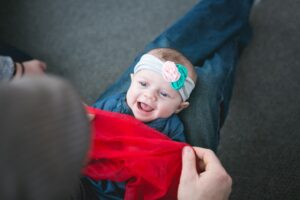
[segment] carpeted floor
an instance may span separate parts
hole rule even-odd
[[[300,52],[300,1],[294,0],[262,0],[253,10],[251,20],[254,30],[254,37],[251,43],[244,53],[238,66],[236,82],[229,115],[221,134],[221,142],[219,150],[219,155],[225,167],[233,177],[234,183],[231,198],[235,200],[254,199],[282,199],[293,200],[300,199],[300,162],[299,158],[300,148]],[[130,63],[136,54],[151,40],[195,4],[197,0],[157,0],[147,1],[143,0],[117,1],[92,0],[88,1],[72,0],[61,1],[57,0],[31,0],[23,1],[14,0],[0,2],[0,40],[15,45],[34,56],[47,62],[49,73],[60,75],[70,80],[88,103],[93,102],[102,91],[119,76]]]

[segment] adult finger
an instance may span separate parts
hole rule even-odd
[[[40,62],[40,66],[44,72],[47,68],[47,66],[45,62],[41,61]]]
[[[87,113],[87,118],[88,116],[89,121],[91,121],[95,118],[95,114],[89,113]]]
[[[47,67],[45,62],[44,62],[40,60],[39,60],[36,59],[31,62],[35,62],[37,66],[38,66],[44,71],[45,71]]]
[[[208,170],[216,167],[218,168],[222,167],[223,168],[220,162],[220,161],[212,150],[208,149],[206,149],[198,147],[193,147],[194,150],[198,158],[203,162],[202,165],[204,165],[205,170]]]
[[[195,154],[192,148],[188,146],[186,146],[183,148],[182,161],[182,170],[181,175],[180,182],[191,181],[189,180],[193,179],[198,176],[196,166],[196,161]]]
[[[95,114],[93,113],[91,113],[87,111],[87,113],[86,113],[89,120],[90,121],[94,120],[95,116]],[[88,105],[84,102],[82,102],[82,103],[84,107],[88,107]]]

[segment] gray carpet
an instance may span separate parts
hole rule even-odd
[[[251,43],[244,53],[240,61],[237,72],[237,78],[228,118],[222,131],[219,155],[224,165],[233,178],[234,183],[231,199],[300,199],[300,163],[299,159],[300,145],[300,91],[300,64],[299,60],[300,50],[300,14],[298,10],[300,6],[300,0],[263,0],[254,8],[251,19],[254,29],[254,37]],[[14,45],[47,62],[49,72],[63,76],[70,80],[88,103],[93,102],[100,93],[119,76],[132,61],[134,57],[144,46],[148,42],[189,9],[197,1],[193,0],[156,0],[148,1],[142,0],[120,1],[112,0],[108,1],[100,0],[81,1],[77,0],[32,0],[22,1],[14,0],[12,1],[1,1],[0,12],[0,39]]]

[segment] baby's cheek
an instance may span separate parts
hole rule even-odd
[[[166,118],[172,115],[175,111],[172,106],[168,105],[169,104],[164,104],[161,108],[161,115],[165,118]]]

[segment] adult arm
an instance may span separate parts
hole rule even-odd
[[[77,183],[81,168],[84,164],[89,147],[90,141],[90,130],[80,98],[72,86],[64,80],[51,76],[37,76],[33,77],[26,77],[9,82],[0,82],[0,125],[1,129],[0,150],[0,186],[0,200],[22,199],[39,200],[70,199],[70,194],[73,193],[74,187]]]
[[[0,81],[7,80],[9,80],[13,78],[18,78],[23,76],[24,75],[36,75],[43,74],[46,69],[46,64],[43,62],[39,60],[32,60],[26,61],[22,63],[16,62],[15,64],[11,57],[7,56],[1,56],[0,54]]]
[[[178,199],[181,200],[189,199],[190,200],[199,200],[203,199],[208,200],[225,200],[229,197],[231,190],[232,180],[231,178],[221,164],[219,160],[214,153],[210,150],[197,147],[192,148],[190,147],[186,147],[183,149],[182,164],[182,170],[181,174],[179,187],[178,192]],[[199,173],[197,169],[201,169]]]
[[[14,72],[14,63],[12,59],[10,57],[6,56],[0,56],[0,81],[12,79],[10,78],[13,76]]]

